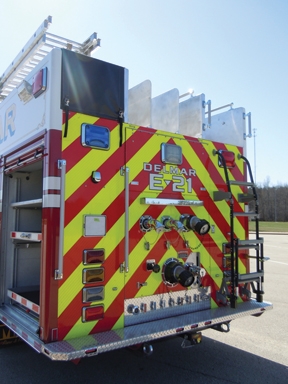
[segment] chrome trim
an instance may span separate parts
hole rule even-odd
[[[202,206],[204,205],[203,201],[197,200],[181,200],[175,199],[155,198],[147,198],[145,197],[140,199],[141,204],[152,205],[164,205],[183,206]]]
[[[104,299],[104,286],[98,286],[96,287],[87,287],[83,288],[82,293],[82,302],[85,303],[91,303],[97,301],[103,301]]]
[[[82,283],[85,284],[93,284],[97,283],[104,282],[104,274],[105,272],[103,267],[99,267],[95,268],[87,268],[83,269],[82,274]],[[92,280],[88,278],[91,277],[92,279]]]

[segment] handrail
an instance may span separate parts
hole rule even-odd
[[[59,280],[63,279],[63,264],[64,242],[64,228],[65,206],[65,186],[66,164],[66,160],[58,160],[58,167],[61,171],[60,192],[60,212],[59,233],[59,239],[58,260],[58,268],[55,272],[55,280]]]
[[[125,269],[125,273],[129,271],[129,170],[130,172],[129,167],[125,166],[124,173],[125,171],[125,261],[124,265]]]

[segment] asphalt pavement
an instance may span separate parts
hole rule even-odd
[[[84,359],[77,365],[70,362],[56,362],[49,360],[46,356],[39,354],[23,343],[0,348],[0,384],[30,384],[39,383],[43,384],[100,383],[110,384],[115,383],[178,383],[203,383],[288,384],[288,305],[287,290],[288,276],[288,235],[263,234],[265,242],[265,255],[271,258],[265,264],[265,291],[264,300],[272,302],[274,309],[268,311],[259,317],[245,317],[232,321],[230,333],[223,333],[212,330],[203,331],[202,343],[191,348],[181,348],[182,338],[161,341],[154,344],[154,353],[148,357],[140,351],[134,351],[127,349],[108,352],[95,357]]]

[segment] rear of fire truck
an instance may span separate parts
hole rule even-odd
[[[264,264],[263,238],[259,237],[257,193],[245,151],[247,116],[243,107],[215,114],[203,94],[182,99],[176,88],[152,99],[151,82],[146,80],[128,91],[128,71],[124,68],[92,58],[89,53],[101,43],[95,33],[82,44],[48,34],[47,29],[52,20],[48,18],[36,32],[18,59],[13,70],[5,72],[1,79],[0,127],[1,169],[0,179],[1,219],[1,296],[0,319],[2,323],[35,349],[53,360],[72,360],[134,345],[144,345],[146,352],[152,350],[151,342],[165,337],[182,336],[182,347],[201,342],[201,331],[210,328],[228,332],[231,320],[248,315],[259,315],[273,306],[263,300]],[[252,216],[256,223],[256,234],[249,239],[248,221]],[[248,204],[254,200],[254,212],[248,212]]]

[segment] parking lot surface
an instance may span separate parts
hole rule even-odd
[[[0,348],[0,380],[1,384],[19,383],[23,384],[74,383],[161,383],[236,383],[243,384],[255,383],[288,384],[288,301],[287,294],[288,272],[288,235],[263,234],[265,243],[265,255],[271,258],[265,264],[265,291],[264,300],[272,302],[274,308],[266,313],[259,317],[245,317],[232,321],[230,333],[222,333],[212,330],[207,330],[203,332],[202,344],[189,348],[181,348],[182,338],[161,341],[154,344],[154,353],[148,357],[139,351],[133,351],[128,349],[113,351],[94,357],[83,359],[77,366],[71,362],[53,362],[43,355],[37,353],[23,343]]]

